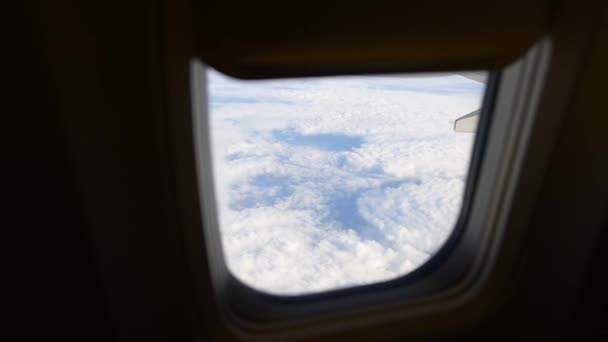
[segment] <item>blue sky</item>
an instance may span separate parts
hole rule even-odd
[[[449,235],[459,212],[474,135],[451,131],[455,119],[480,107],[483,85],[456,75],[418,78],[374,77],[342,77],[311,79],[258,81],[237,81],[210,70],[209,75],[210,119],[215,178],[222,241],[229,268],[243,282],[262,291],[284,295],[310,293],[392,279],[410,272],[425,262],[443,243]]]

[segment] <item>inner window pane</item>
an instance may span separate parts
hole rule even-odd
[[[477,119],[475,111],[480,107],[485,81],[484,72],[343,77],[253,81],[235,80],[209,68],[208,76],[209,105],[213,163],[222,242],[229,270],[244,283],[263,292],[281,295],[305,294],[389,280],[402,276],[421,266],[442,246],[452,232],[461,207],[474,134]]]

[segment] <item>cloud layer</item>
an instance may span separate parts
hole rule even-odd
[[[223,245],[229,268],[240,280],[261,291],[284,295],[310,293],[392,279],[416,269],[438,250],[450,234],[459,213],[473,138],[472,134],[455,133],[452,129],[455,119],[479,107],[484,86],[456,75],[424,78],[352,77],[270,81],[237,81],[209,71],[210,117],[217,199]]]

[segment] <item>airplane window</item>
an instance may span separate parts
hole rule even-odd
[[[222,244],[229,270],[245,284],[263,292],[279,295],[301,295],[394,279],[417,269],[436,253],[453,231],[461,207],[478,114],[485,86],[485,72],[343,77],[253,81],[235,80],[208,68],[209,115],[214,173]]]

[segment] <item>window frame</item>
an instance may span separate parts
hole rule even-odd
[[[522,172],[525,147],[530,135],[540,94],[551,51],[550,40],[545,39],[532,48],[527,54],[488,83],[472,157],[463,205],[454,233],[439,253],[419,269],[396,280],[315,294],[291,297],[281,297],[262,293],[246,286],[231,275],[225,264],[219,232],[210,155],[209,129],[207,118],[206,72],[199,61],[191,60],[192,123],[203,228],[190,226],[189,236],[197,236],[197,241],[205,241],[208,265],[218,308],[227,327],[241,335],[269,338],[290,334],[312,334],[310,320],[314,317],[314,334],[333,329],[336,321],[351,324],[370,324],[369,315],[380,315],[378,319],[427,317],[448,309],[457,309],[463,305],[471,305],[487,285],[493,266],[497,263],[496,254],[505,237],[506,218],[517,179]],[[196,259],[190,261],[194,268],[205,269],[204,260]],[[518,232],[509,230],[508,235],[516,237]],[[200,258],[200,252],[194,253],[194,258]]]
[[[212,294],[200,295],[202,307],[208,306],[211,297],[221,325],[217,327],[222,335],[271,339],[289,336],[317,336],[357,326],[384,325],[407,321],[413,322],[435,318],[441,327],[440,317],[455,310],[466,310],[468,319],[479,318],[489,306],[481,298],[491,289],[499,287],[493,275],[500,249],[515,242],[507,243],[508,238],[517,236],[521,233],[511,228],[505,233],[510,201],[522,170],[521,163],[525,156],[525,143],[530,135],[545,74],[552,53],[550,40],[546,38],[531,48],[525,56],[504,70],[496,81],[488,83],[488,89],[495,88],[496,96],[485,96],[483,110],[494,108],[492,116],[482,112],[466,188],[467,196],[474,196],[469,209],[463,208],[458,224],[464,226],[462,236],[451,237],[453,248],[451,256],[443,264],[427,267],[423,280],[415,271],[397,280],[287,299],[272,295],[263,294],[244,285],[231,275],[225,264],[217,222],[217,213],[213,205],[214,201],[212,166],[209,162],[210,146],[206,116],[207,107],[205,71],[199,61],[190,59],[190,81],[191,111],[174,120],[175,144],[177,151],[178,163],[187,170],[178,176],[181,190],[191,193],[182,211],[186,218],[183,226],[189,259],[190,269],[197,291],[212,289]],[[414,333],[425,327],[411,327],[408,332]],[[192,196],[197,193],[199,202],[192,201]],[[470,215],[462,215],[466,210],[470,210]],[[399,285],[386,287],[386,283]],[[479,143],[486,138],[486,144]]]

